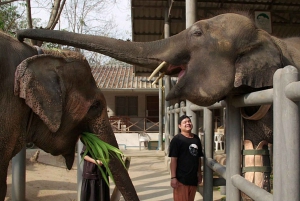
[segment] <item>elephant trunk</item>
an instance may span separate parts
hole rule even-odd
[[[123,196],[126,201],[139,201],[137,194],[129,175],[128,172],[118,158],[113,154],[109,162],[109,167],[114,178],[115,183],[117,187]],[[118,144],[113,131],[110,124],[106,113],[103,115],[102,113],[102,119],[101,117],[100,124],[96,119],[93,123],[92,127],[91,132],[95,133],[99,138],[109,144],[118,148]]]
[[[130,42],[106,37],[73,33],[64,31],[47,30],[37,29],[27,29],[23,30],[19,30],[16,35],[21,42],[25,38],[29,38],[37,40],[50,42],[73,46],[79,48],[96,52],[112,57],[116,59],[130,64],[137,65],[143,67],[154,68],[163,61],[174,61],[174,58],[184,54],[180,53],[182,52],[185,45],[179,43],[184,43],[183,33],[170,37],[171,38],[156,41],[143,43],[141,42]]]

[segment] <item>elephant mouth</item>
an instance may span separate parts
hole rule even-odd
[[[185,76],[187,73],[187,64],[182,64],[178,65],[168,64],[167,62],[163,61],[153,72],[148,79],[149,82],[153,76],[154,78],[154,76],[160,71],[164,72],[152,83],[152,85],[157,83],[159,79],[161,79],[164,75],[177,76],[177,80],[176,84],[169,92],[166,97],[167,102],[168,101],[173,99],[178,98],[182,95],[180,91],[182,91],[180,89],[184,88],[186,82],[185,81]]]
[[[177,84],[182,78],[186,74],[187,64],[182,64],[178,65],[168,64],[168,63],[164,61],[155,69],[148,79],[150,81],[160,70],[163,71],[162,75],[157,78],[152,84],[153,84],[157,83],[159,79],[161,79],[164,75],[177,76]]]

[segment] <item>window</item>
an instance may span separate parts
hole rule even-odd
[[[116,116],[138,116],[138,97],[136,96],[116,96],[116,102],[115,100],[116,106]]]
[[[155,122],[159,122],[159,96],[147,96],[146,99],[146,108],[147,110],[146,115],[147,119],[149,119],[151,121]]]

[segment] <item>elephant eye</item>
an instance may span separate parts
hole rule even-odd
[[[201,36],[202,35],[202,31],[200,30],[195,30],[193,33],[194,36]]]
[[[90,107],[88,113],[88,117],[90,118],[96,116],[100,114],[104,108],[104,105],[100,102],[102,101],[95,101]]]
[[[96,109],[101,107],[101,102],[100,101],[96,101],[91,105],[90,109]]]

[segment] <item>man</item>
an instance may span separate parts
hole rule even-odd
[[[171,171],[171,186],[173,189],[173,197],[174,201],[194,201],[198,183],[199,185],[202,181],[201,166],[201,158],[203,155],[201,143],[200,139],[196,134],[191,133],[193,126],[190,117],[182,114],[178,121],[178,126],[181,133],[177,135],[171,140],[169,150],[169,157],[171,157],[170,169]]]

